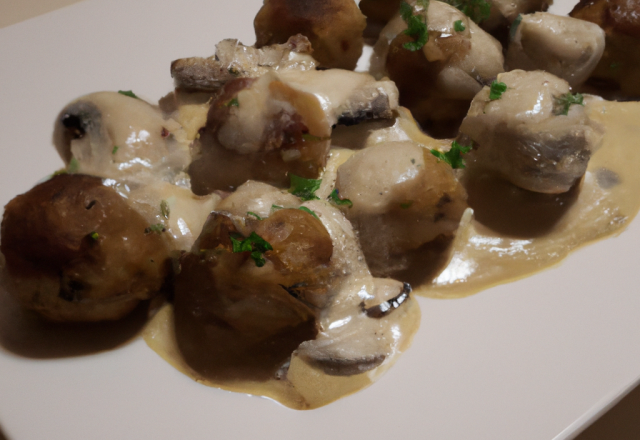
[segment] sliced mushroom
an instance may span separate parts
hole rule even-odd
[[[575,87],[583,83],[595,69],[605,49],[605,32],[598,26],[587,21],[541,12],[522,16],[520,21],[515,24],[513,29],[506,60],[509,70],[544,70],[568,81],[571,87]]]
[[[188,145],[177,142],[171,133],[181,129],[176,122],[163,119],[159,110],[142,100],[113,92],[101,92],[84,96],[66,106],[60,113],[56,121],[53,138],[56,149],[71,171],[117,179],[135,176],[139,179],[156,178],[173,181],[179,173],[184,170],[190,160]]]
[[[6,206],[2,223],[2,240],[0,248],[6,259],[6,267],[9,290],[23,305],[54,321],[95,321],[119,319],[131,311],[140,301],[154,296],[161,288],[168,273],[169,243],[161,230],[149,231],[147,222],[136,212],[112,189],[103,185],[101,179],[82,175],[59,175],[35,187],[28,192],[15,198]]]
[[[226,39],[217,44],[215,56],[207,58],[196,57],[181,59],[171,62],[171,75],[174,79],[177,88],[206,91],[217,91],[230,81],[237,78],[256,78],[272,70],[313,70],[317,63],[311,55],[313,50],[307,37],[298,34],[290,37],[282,44],[263,45],[263,47],[257,48],[250,46],[246,46],[234,39]]]
[[[403,33],[408,27],[400,15],[396,15],[383,30],[375,46],[370,71],[377,79],[387,76],[397,84],[400,94],[400,104],[409,108],[416,119],[431,134],[440,138],[454,135],[475,94],[503,70],[504,60],[500,43],[481,29],[460,11],[453,7],[438,1],[430,1],[428,11],[413,1],[414,14],[425,15],[430,38],[421,50],[411,51],[405,48],[405,44],[412,42],[414,38]],[[458,22],[462,24],[462,31],[460,26],[455,26]]]
[[[602,137],[601,127],[589,119],[582,103],[582,96],[572,96],[567,82],[549,73],[540,71],[530,72],[516,70],[499,75],[497,81],[504,83],[507,89],[497,98],[491,98],[489,87],[485,87],[474,99],[468,114],[461,127],[461,132],[477,143],[476,161],[470,164],[468,168],[479,167],[494,171],[521,188],[544,193],[562,193],[568,191],[584,174],[591,155],[599,148]]]
[[[363,45],[362,33],[366,24],[365,18],[352,0],[327,0],[323,1],[303,0],[265,0],[263,6],[255,17],[254,24],[257,47],[278,43],[284,43],[291,35],[300,34],[307,36],[314,50],[314,56],[320,63],[324,67],[353,70],[362,53]]]

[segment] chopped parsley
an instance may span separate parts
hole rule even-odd
[[[228,70],[229,74],[233,75],[234,76],[238,76],[240,75],[240,71],[233,67],[229,67]]]
[[[289,189],[289,192],[298,197],[304,201],[320,199],[314,194],[319,188],[321,184],[322,180],[320,179],[309,179],[303,178],[291,173],[290,178],[291,185]]]
[[[137,99],[141,99],[136,95],[130,90],[129,91],[125,91],[119,90],[118,93],[123,95],[126,96]]]
[[[167,201],[166,200],[162,200],[160,206],[162,216],[166,219],[169,219],[170,213],[170,207]]]
[[[408,202],[400,204],[401,209],[408,209],[412,206],[413,202],[414,201],[408,201]]]
[[[77,173],[79,169],[79,163],[78,161],[74,156],[70,161],[67,168],[68,173],[74,174],[72,173]]]
[[[119,146],[114,146],[112,150],[112,155],[115,155],[117,152],[119,148]]]
[[[329,197],[331,202],[339,206],[348,206],[350,209],[353,205],[353,203],[348,199],[341,199],[339,195],[339,192],[337,188],[336,188],[330,193]]]
[[[66,174],[68,173],[67,169],[63,168],[58,170],[57,170],[52,173],[51,177],[54,177],[59,175]]]
[[[303,141],[308,142],[313,142],[327,140],[327,138],[325,138],[309,134],[310,133],[303,133],[302,136]]]
[[[454,6],[478,24],[489,18],[491,11],[491,4],[486,0],[444,0],[444,2]]]
[[[517,32],[517,30],[523,18],[522,14],[519,14],[515,20],[513,22],[510,29],[510,39],[514,39]]]
[[[499,82],[495,80],[491,83],[490,88],[490,92],[489,99],[492,101],[496,100],[501,98],[502,94],[507,90],[507,86],[505,83]]]
[[[90,233],[89,236],[93,241],[98,241],[99,237],[99,234],[95,231],[94,231]]]
[[[466,30],[466,28],[462,20],[458,20],[454,22],[454,30],[457,32],[462,32]]]
[[[312,215],[317,219],[319,219],[315,212],[308,208],[303,206],[302,206],[298,208],[298,209],[308,213]]]
[[[457,142],[453,140],[451,148],[448,152],[444,153],[438,150],[432,149],[431,153],[439,159],[449,164],[453,169],[460,168],[465,168],[465,164],[462,155],[469,152],[472,148],[469,146],[462,146]]]
[[[415,38],[415,41],[404,43],[402,47],[410,51],[415,51],[419,50],[427,43],[429,35],[426,21],[426,17],[429,3],[429,0],[418,0],[418,4],[424,8],[424,12],[414,15],[412,6],[403,0],[400,6],[400,13],[402,18],[406,23],[408,28],[403,33]]]
[[[234,97],[234,98],[224,104],[225,107],[239,107],[238,97]]]
[[[150,225],[149,227],[145,228],[145,234],[149,234],[149,233],[153,232],[157,234],[160,234],[166,230],[163,224],[161,223],[157,223],[159,224]]]
[[[554,107],[553,111],[555,115],[567,115],[571,105],[580,105],[584,106],[583,98],[584,98],[582,94],[578,93],[574,95],[569,92],[565,94],[555,98]]]
[[[257,214],[253,212],[247,212],[246,215],[248,216],[252,216],[256,218],[258,220],[262,220],[262,218]],[[274,206],[276,205],[271,205]]]
[[[263,256],[264,253],[273,249],[271,245],[264,239],[254,232],[252,232],[248,238],[244,238],[238,235],[234,236],[230,236],[232,243],[232,252],[236,253],[243,252],[249,252],[257,267],[261,267],[265,265],[266,262]]]
[[[278,205],[272,204],[271,209],[271,210],[275,211],[276,210],[284,209],[284,207]]]

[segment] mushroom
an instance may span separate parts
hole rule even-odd
[[[103,185],[101,179],[83,175],[64,174],[56,176],[10,201],[5,208],[1,230],[2,240],[0,248],[6,259],[5,277],[9,292],[24,306],[53,321],[98,321],[119,319],[126,315],[142,300],[153,297],[161,288],[168,273],[169,244],[162,230],[150,230],[147,222],[112,189]]]
[[[572,88],[580,85],[587,79],[596,67],[605,49],[605,32],[598,26],[587,21],[541,12],[522,16],[519,21],[515,22],[511,32],[512,36],[506,58],[506,63],[509,70],[521,69],[526,70],[544,70],[566,80]]]
[[[357,231],[366,260],[373,273],[378,276],[386,276],[407,267],[407,253],[433,240],[441,235],[451,236],[456,230],[466,206],[467,193],[456,178],[450,165],[436,158],[429,149],[422,147],[411,141],[385,142],[364,149],[353,155],[337,169],[336,188],[340,197],[351,201],[352,206],[341,209]],[[379,173],[380,167],[384,167],[385,173]]]
[[[371,72],[377,79],[387,76],[397,84],[400,95],[400,104],[410,109],[416,119],[432,136],[445,137],[455,134],[474,96],[499,73],[503,71],[504,60],[500,43],[481,29],[472,21],[456,8],[438,1],[431,1],[427,11],[414,0],[412,4],[414,13],[426,17],[429,39],[421,49],[414,51],[409,50],[404,46],[414,40],[403,32],[408,28],[401,15],[396,15],[382,31],[374,49],[371,65]]]
[[[164,120],[159,110],[140,99],[113,92],[100,92],[84,96],[66,106],[60,113],[55,124],[53,140],[58,153],[71,171],[109,178],[129,178],[134,176],[138,179],[153,178],[172,180],[186,167],[190,159],[187,144],[180,144],[171,133],[182,129],[175,121]]]
[[[308,38],[314,50],[314,56],[323,67],[353,70],[362,53],[364,41],[362,33],[366,25],[366,20],[353,0],[327,0],[323,1],[303,0],[265,0],[264,4],[256,16],[254,22],[256,37],[256,44],[258,48],[268,45],[286,42],[289,37],[296,34],[302,34]]]
[[[226,39],[217,44],[215,55],[207,58],[196,57],[174,60],[171,65],[171,75],[174,79],[176,87],[184,89],[215,92],[219,90],[228,82],[237,78],[256,78],[272,70],[314,70],[318,62],[311,56],[313,50],[309,41],[305,36],[299,34],[290,36],[283,44],[264,45],[259,48],[244,45],[235,39]]]
[[[591,155],[599,148],[602,137],[602,131],[598,124],[590,120],[585,110],[582,95],[571,95],[569,83],[549,73],[541,71],[528,72],[516,70],[498,75],[497,81],[505,86],[506,90],[498,97],[491,93],[489,87],[485,87],[473,100],[469,113],[463,122],[460,130],[477,144],[476,160],[469,165],[469,169],[476,167],[496,172],[517,186],[531,191],[554,194],[568,191],[584,174]]]

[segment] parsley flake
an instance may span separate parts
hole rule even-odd
[[[290,178],[291,185],[289,189],[289,192],[298,197],[303,201],[314,200],[320,199],[314,194],[319,188],[321,184],[322,180],[320,179],[309,179],[303,178],[291,173]]]
[[[454,30],[457,32],[462,32],[466,30],[466,28],[462,20],[458,20],[454,22]]]
[[[312,215],[317,219],[319,219],[315,212],[308,208],[303,206],[302,206],[298,208],[298,209],[308,213]]]
[[[444,2],[454,6],[478,24],[488,19],[491,13],[491,4],[486,0],[444,0]]]
[[[130,90],[129,91],[125,91],[119,90],[118,93],[123,95],[126,96],[137,99],[141,99],[136,95]]]
[[[239,107],[238,97],[234,97],[234,98],[224,104],[225,107]]]
[[[507,90],[507,86],[505,83],[499,82],[495,80],[491,83],[490,88],[490,92],[489,99],[492,101],[496,100],[501,98],[502,94]]]
[[[150,225],[149,227],[145,228],[145,234],[149,234],[149,233],[153,232],[157,234],[160,234],[166,230],[163,224],[161,223],[157,223],[159,224]]]
[[[246,215],[248,216],[252,216],[256,218],[258,220],[262,220],[262,218],[257,214],[253,212],[247,212]],[[276,205],[271,205],[274,206]]]
[[[403,48],[413,52],[421,49],[427,42],[429,37],[426,19],[429,1],[427,0],[418,0],[418,4],[424,8],[424,13],[413,14],[413,7],[403,0],[400,6],[400,13],[402,18],[406,23],[408,28],[403,33],[417,39],[412,42],[403,43]]]
[[[79,170],[79,163],[78,161],[74,156],[70,161],[68,165],[67,171],[72,174],[75,173],[77,173]]]
[[[112,155],[115,155],[117,152],[119,148],[119,146],[114,146],[112,150]]]
[[[451,148],[448,152],[444,153],[438,150],[432,149],[431,153],[439,159],[449,164],[453,169],[460,168],[465,168],[465,164],[463,159],[461,155],[467,153],[471,150],[471,146],[463,146],[453,140]]]
[[[517,30],[523,18],[522,14],[519,14],[513,22],[510,29],[509,34],[510,32],[510,39],[514,39],[517,32]]]
[[[98,241],[99,237],[99,234],[95,231],[94,231],[90,233],[89,236],[93,241]]]
[[[285,208],[282,206],[280,206],[278,205],[272,204],[271,208],[273,211],[283,209]]]
[[[170,207],[167,201],[166,200],[162,200],[160,206],[162,216],[166,219],[169,219],[170,213]]]
[[[401,209],[408,209],[412,206],[413,202],[414,201],[408,201],[408,202],[400,204]]]
[[[583,98],[584,98],[582,94],[578,93],[574,95],[569,92],[565,94],[558,97],[554,97],[555,100],[553,113],[556,115],[567,115],[571,105],[580,105],[584,106]]]
[[[264,253],[273,249],[273,247],[264,239],[254,232],[252,232],[246,239],[238,235],[234,236],[230,236],[232,243],[232,252],[236,253],[243,252],[249,252],[257,267],[261,267],[265,265],[266,262],[263,256]]]
[[[353,203],[348,199],[341,199],[339,195],[339,191],[336,187],[330,194],[330,201],[336,205],[341,206],[348,206],[350,209],[353,205]]]

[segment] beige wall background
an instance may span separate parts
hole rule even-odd
[[[603,416],[576,438],[578,440],[633,440],[640,439],[640,388],[636,388]],[[83,0],[0,0],[0,28],[14,24],[78,2]],[[0,428],[0,440],[5,438]]]

